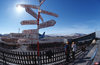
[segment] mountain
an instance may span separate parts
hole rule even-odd
[[[65,36],[65,34],[47,34],[47,36],[54,36],[52,37],[61,36]]]
[[[1,36],[8,36],[10,34],[1,34]]]
[[[0,34],[0,38],[2,35],[3,34]]]
[[[79,33],[75,33],[71,34],[66,36],[85,36],[87,34]]]
[[[83,36],[87,34],[79,33],[75,33],[71,34],[67,35],[69,34],[48,34],[48,36],[54,36],[52,37],[61,36],[66,36],[64,37],[69,36]]]

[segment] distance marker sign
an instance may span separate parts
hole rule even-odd
[[[43,23],[39,24],[39,29],[49,27],[53,26],[57,23],[56,22],[55,20],[51,20],[47,21]]]
[[[37,24],[37,20],[25,20],[21,22],[21,25],[36,25]]]
[[[38,29],[32,29],[28,30],[23,30],[22,33],[27,34],[38,34]]]

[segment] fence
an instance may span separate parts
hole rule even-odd
[[[1,47],[0,48],[0,62],[1,60],[3,64],[4,64],[8,63],[7,64],[11,63],[21,65],[39,65],[37,53],[37,51],[27,52],[12,51],[9,49],[5,49]],[[40,51],[40,58],[39,56],[40,60],[41,65],[47,64],[46,65],[51,63],[55,63],[63,60],[65,61],[66,56],[65,58],[65,51],[63,47],[58,47],[60,48],[52,48],[51,52],[52,53],[47,53],[49,52],[45,50],[44,52],[44,50]],[[80,46],[76,53],[76,55],[77,57],[80,51],[81,51]],[[49,54],[52,56],[50,58]]]
[[[5,63],[11,63],[25,65],[38,65],[39,64],[38,61],[37,52],[20,52],[14,51],[6,50],[2,48],[0,48],[0,60],[3,60],[3,63],[7,64]],[[52,58],[49,58],[47,55],[46,51],[41,51],[40,54],[40,58],[41,64],[47,64],[55,62],[60,61],[66,58],[65,57],[64,49],[59,49],[57,50],[52,50],[52,53],[55,55],[52,55]]]
[[[33,51],[35,52],[20,52],[14,51],[6,50],[2,48],[0,48],[0,61],[1,59],[3,64],[7,64],[11,63],[21,65],[39,65],[38,59],[37,52]],[[66,59],[65,54],[64,48],[59,48],[61,49],[52,50],[52,53],[50,53],[51,57],[51,59],[47,53],[49,52],[47,51],[41,51],[40,54],[40,59],[41,65],[45,65],[44,64],[46,65],[52,63],[60,62],[60,61],[64,60],[63,63],[64,61],[65,63],[65,57]],[[77,51],[75,56],[78,56],[81,50],[80,49],[78,50]]]

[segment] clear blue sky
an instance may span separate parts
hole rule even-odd
[[[95,31],[96,30],[100,30],[100,0],[46,0],[44,4],[42,5],[41,9],[42,9],[53,12],[58,14],[59,16],[58,18],[42,14],[41,14],[43,17],[45,21],[52,19],[56,20],[56,25],[53,27],[42,29],[41,28],[40,33],[46,32],[46,34],[63,34],[80,33],[91,33]],[[0,33],[4,33],[2,34],[13,32],[15,33],[18,32],[18,28],[22,29],[21,30],[20,32],[25,29],[29,29],[36,28],[36,26],[21,26],[20,23],[22,20],[33,20],[31,19],[36,20],[33,17],[28,14],[23,10],[22,12],[18,12],[16,9],[16,4],[24,3],[29,4],[33,4],[38,5],[38,0],[0,0]]]

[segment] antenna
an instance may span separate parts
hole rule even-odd
[[[18,28],[18,33],[20,33],[20,28]]]

